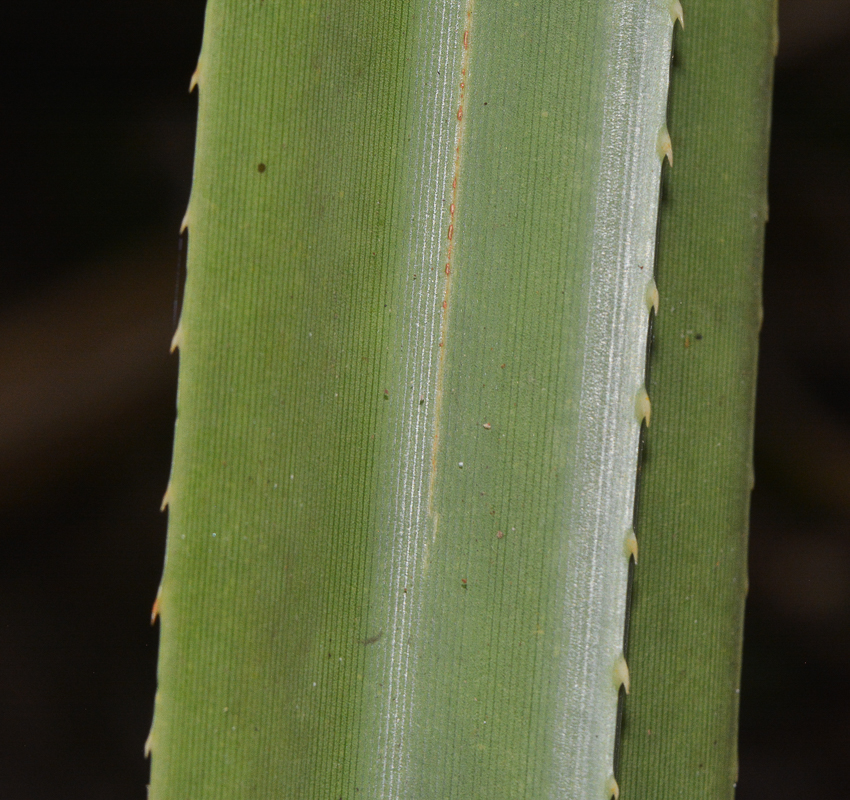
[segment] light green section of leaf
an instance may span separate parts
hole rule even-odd
[[[199,70],[200,105],[195,177],[189,213],[189,266],[181,328],[180,392],[171,488],[168,555],[161,596],[162,640],[153,735],[152,798],[603,798],[611,794],[618,696],[640,422],[636,402],[643,380],[661,161],[658,133],[663,123],[673,20],[666,0],[556,3],[421,0],[409,3],[210,0]]]

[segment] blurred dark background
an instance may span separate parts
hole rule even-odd
[[[6,6],[0,40],[2,118],[0,172],[0,508],[3,655],[0,659],[0,798],[7,800],[144,798],[148,767],[141,753],[152,711],[157,633],[148,620],[162,565],[166,519],[158,510],[169,472],[177,361],[168,355],[180,270],[178,228],[189,195],[196,100],[186,92],[200,46],[204,0],[35,0]],[[847,678],[850,673],[850,107],[850,2],[846,0],[781,0],[782,41],[776,76],[765,296],[751,539],[751,579],[742,695],[739,800],[850,796],[842,775],[850,750]]]
[[[168,355],[178,274],[178,230],[189,196],[197,103],[187,90],[200,48],[204,0],[33,0],[5,4],[0,32],[0,204],[0,500],[2,643],[0,662],[0,800],[144,800],[149,768],[141,753],[151,718],[158,631],[150,626],[150,611],[163,563],[166,518],[158,509],[168,478],[175,403],[177,359]]]

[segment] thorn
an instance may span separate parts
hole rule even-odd
[[[620,790],[617,782],[614,776],[612,774],[608,780],[606,786],[607,795],[609,798],[612,797],[616,800],[619,800]]]
[[[180,236],[185,232],[188,227],[189,223],[189,219],[190,207],[187,207],[187,209],[182,220],[179,232]]]
[[[199,60],[193,73],[190,80],[189,93],[191,94],[199,84],[200,70],[200,60]]]
[[[637,564],[638,558],[638,544],[635,533],[633,528],[630,528],[627,534],[625,545],[625,549],[628,556],[634,559],[635,564]]]
[[[651,279],[647,287],[646,294],[646,299],[647,307],[653,309],[656,317],[657,317],[659,310],[659,293],[654,279]]]
[[[177,349],[182,347],[182,338],[183,336],[182,331],[181,322],[178,322],[178,324],[170,344],[170,348],[169,352],[174,353]]]
[[[169,506],[171,499],[171,486],[170,482],[169,482],[161,503],[160,510],[162,513]]]
[[[643,386],[637,394],[635,401],[636,414],[639,424],[645,422],[647,429],[650,425],[651,419],[651,404],[650,399],[645,388]]]
[[[658,132],[657,150],[658,154],[662,161],[666,157],[671,167],[673,164],[673,157],[672,144],[669,132],[665,123]]]
[[[144,744],[144,756],[146,759],[150,757],[154,743],[154,736],[156,720],[156,712],[159,700],[159,691],[156,690],[154,698],[154,706],[153,717],[149,733]]]
[[[670,14],[674,24],[678,20],[683,31],[684,29],[684,24],[683,9],[680,0],[674,0],[669,5]]]
[[[152,607],[151,616],[151,625],[154,625],[159,615],[160,607],[160,601],[162,589],[161,583],[158,588],[156,596]]]
[[[615,682],[618,690],[620,686],[623,686],[627,695],[630,693],[630,676],[628,666],[624,656],[621,654],[615,666]]]

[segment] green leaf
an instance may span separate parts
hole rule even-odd
[[[630,675],[623,656],[641,423],[650,411],[644,383],[662,166],[671,40],[679,8],[663,0],[558,3],[421,0],[409,3],[210,0],[197,76],[200,98],[195,177],[187,221],[191,238],[184,306],[177,336],[181,361],[166,570],[158,600],[162,623],[158,694],[151,737],[153,798],[405,797],[606,798],[617,793],[614,762],[620,688]],[[764,89],[755,90],[747,191],[757,190],[766,103]],[[748,459],[753,376],[749,374],[731,412]],[[739,460],[705,494],[732,483],[736,523],[747,506]],[[748,321],[734,341],[739,358],[751,364],[755,329]],[[645,488],[662,496],[679,478],[669,470]],[[752,281],[733,295],[752,309]],[[740,616],[740,592],[718,612]],[[731,2],[713,0],[721,20],[729,20]],[[739,546],[728,568],[740,571],[744,552]],[[734,635],[724,653],[737,664]]]

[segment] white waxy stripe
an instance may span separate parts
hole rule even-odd
[[[648,291],[655,305],[652,284],[660,182],[659,133],[665,123],[674,19],[665,0],[616,0],[611,3],[612,47],[609,53],[601,137],[601,151],[590,272],[576,463],[576,487],[569,516],[561,567],[564,580],[562,635],[566,642],[559,670],[559,706],[553,760],[555,773],[549,794],[551,800],[576,797],[601,798],[619,794],[612,782],[618,691],[611,673],[626,674],[622,656],[629,563],[623,552],[623,533],[632,527],[641,420],[636,412],[636,397],[643,391],[649,314]],[[587,786],[599,786],[597,795],[587,795]]]

